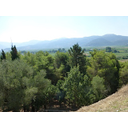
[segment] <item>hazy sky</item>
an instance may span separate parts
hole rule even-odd
[[[66,37],[70,38],[75,37],[83,37],[95,35],[114,34],[128,36],[128,16],[23,16],[0,16],[0,41],[6,41],[10,43],[12,38],[12,42],[23,42],[33,40],[50,40],[58,38]]]

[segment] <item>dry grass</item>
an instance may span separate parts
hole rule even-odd
[[[123,87],[115,93],[102,100],[101,100],[98,102],[88,106],[85,106],[81,108],[78,110],[76,111],[79,112],[128,112],[128,85],[127,85]]]

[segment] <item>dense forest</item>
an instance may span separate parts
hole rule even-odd
[[[85,53],[85,49],[82,49],[78,44],[74,44],[67,52],[64,48],[56,52],[54,56],[47,52],[39,51],[35,53],[25,52],[22,54],[18,52],[16,46],[11,46],[11,51],[6,53],[2,49],[0,60],[1,58],[0,65],[0,107],[1,111],[12,111],[16,112],[21,111],[27,112],[31,111],[34,112],[38,111],[43,108],[44,110],[53,105],[57,102],[60,106],[64,105],[66,107],[75,108],[79,108],[83,106],[89,105],[98,101],[112,94],[118,90],[122,85],[128,84],[128,62],[119,62],[114,53],[112,53],[110,48],[107,48],[106,51],[98,50],[94,49],[93,51],[90,51],[90,58]]]

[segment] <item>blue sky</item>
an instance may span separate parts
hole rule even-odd
[[[128,29],[127,31],[128,25],[128,16],[0,16],[0,41],[5,41],[10,42],[12,38],[13,43],[14,42],[18,42],[19,43],[32,40],[50,40],[58,38],[67,37],[67,38],[78,37],[85,37],[95,35],[115,34],[120,35],[128,36]]]

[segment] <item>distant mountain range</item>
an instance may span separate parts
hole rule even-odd
[[[94,36],[79,38],[63,38],[51,40],[50,41],[46,40],[47,41],[34,40],[27,42],[26,42],[19,44],[14,43],[14,45],[16,44],[17,49],[21,51],[24,50],[41,50],[46,49],[63,48],[69,48],[73,46],[73,45],[77,43],[82,47],[94,47],[111,46],[128,46],[128,36],[124,36],[112,34],[105,34],[107,35],[99,36]],[[11,43],[1,42],[0,43],[0,48],[2,49],[9,50],[11,46]],[[4,45],[4,44],[8,44],[9,45]]]

